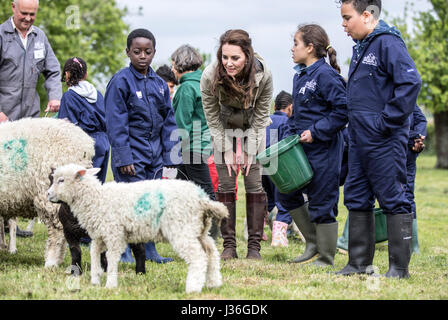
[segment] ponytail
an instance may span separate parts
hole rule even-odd
[[[306,24],[299,26],[297,32],[299,32],[303,41],[306,45],[313,44],[315,51],[315,56],[320,59],[321,58],[325,58],[328,54],[328,58],[331,66],[339,73],[341,73],[341,70],[337,62],[336,55],[337,57],[336,51],[330,44],[329,38],[327,34],[324,29],[320,26],[316,24]]]
[[[335,49],[331,46],[330,45],[327,51],[329,62],[332,67],[340,74],[341,73],[341,69],[337,62],[337,54]]]

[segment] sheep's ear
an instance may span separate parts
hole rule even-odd
[[[82,169],[78,171],[75,176],[75,179],[79,180],[83,179],[82,178],[86,173],[86,169]]]
[[[87,168],[87,173],[90,175],[94,176],[102,169],[100,168],[89,168],[88,170]]]

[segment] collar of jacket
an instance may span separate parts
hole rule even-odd
[[[309,66],[308,67],[304,64],[299,64],[294,67],[294,70],[298,73],[296,74],[301,75],[302,73],[306,73],[309,75],[313,72],[323,64],[326,63],[325,60],[325,58],[321,58]]]
[[[196,70],[185,74],[179,79],[179,83],[182,83],[186,81],[196,81],[200,82],[202,73],[203,72],[199,69]]]
[[[261,80],[263,79],[266,68],[264,60],[256,53],[254,53],[254,57],[257,59],[255,60],[256,66],[256,70],[255,79],[256,87],[259,87]]]
[[[151,67],[149,65],[147,75],[145,76],[139,72],[133,67],[132,62],[131,64],[130,62],[129,67],[131,71],[134,75],[136,78],[141,79],[149,78],[153,78],[155,77],[155,73]]]
[[[5,32],[10,33],[14,33],[15,31],[15,29],[12,22],[13,17],[10,17],[6,22],[6,26],[4,30]],[[31,33],[37,34],[36,28],[33,24],[30,28],[31,28]]]
[[[380,20],[378,24],[375,28],[367,37],[362,40],[356,40],[355,50],[356,50],[358,60],[362,54],[364,50],[372,40],[373,39],[377,36],[383,34],[391,34],[396,36],[402,39],[402,36],[400,31],[394,26],[389,26],[384,20]]]
[[[275,111],[273,114],[276,115],[288,117],[288,115],[284,112],[280,110]]]

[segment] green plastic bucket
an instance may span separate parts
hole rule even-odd
[[[381,208],[376,208],[374,209],[375,219],[375,227],[376,243],[381,242],[388,240],[387,229],[387,224],[386,215],[384,214],[383,213]]]
[[[261,163],[265,170],[265,174],[268,174],[278,190],[282,193],[288,193],[300,189],[308,184],[311,180],[313,176],[313,172],[301,145],[300,146],[298,134],[284,139],[268,148],[259,154],[257,156],[257,160]]]

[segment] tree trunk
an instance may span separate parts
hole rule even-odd
[[[448,111],[444,111],[434,114],[435,134],[435,144],[437,159],[436,168],[444,169],[448,169]]]

